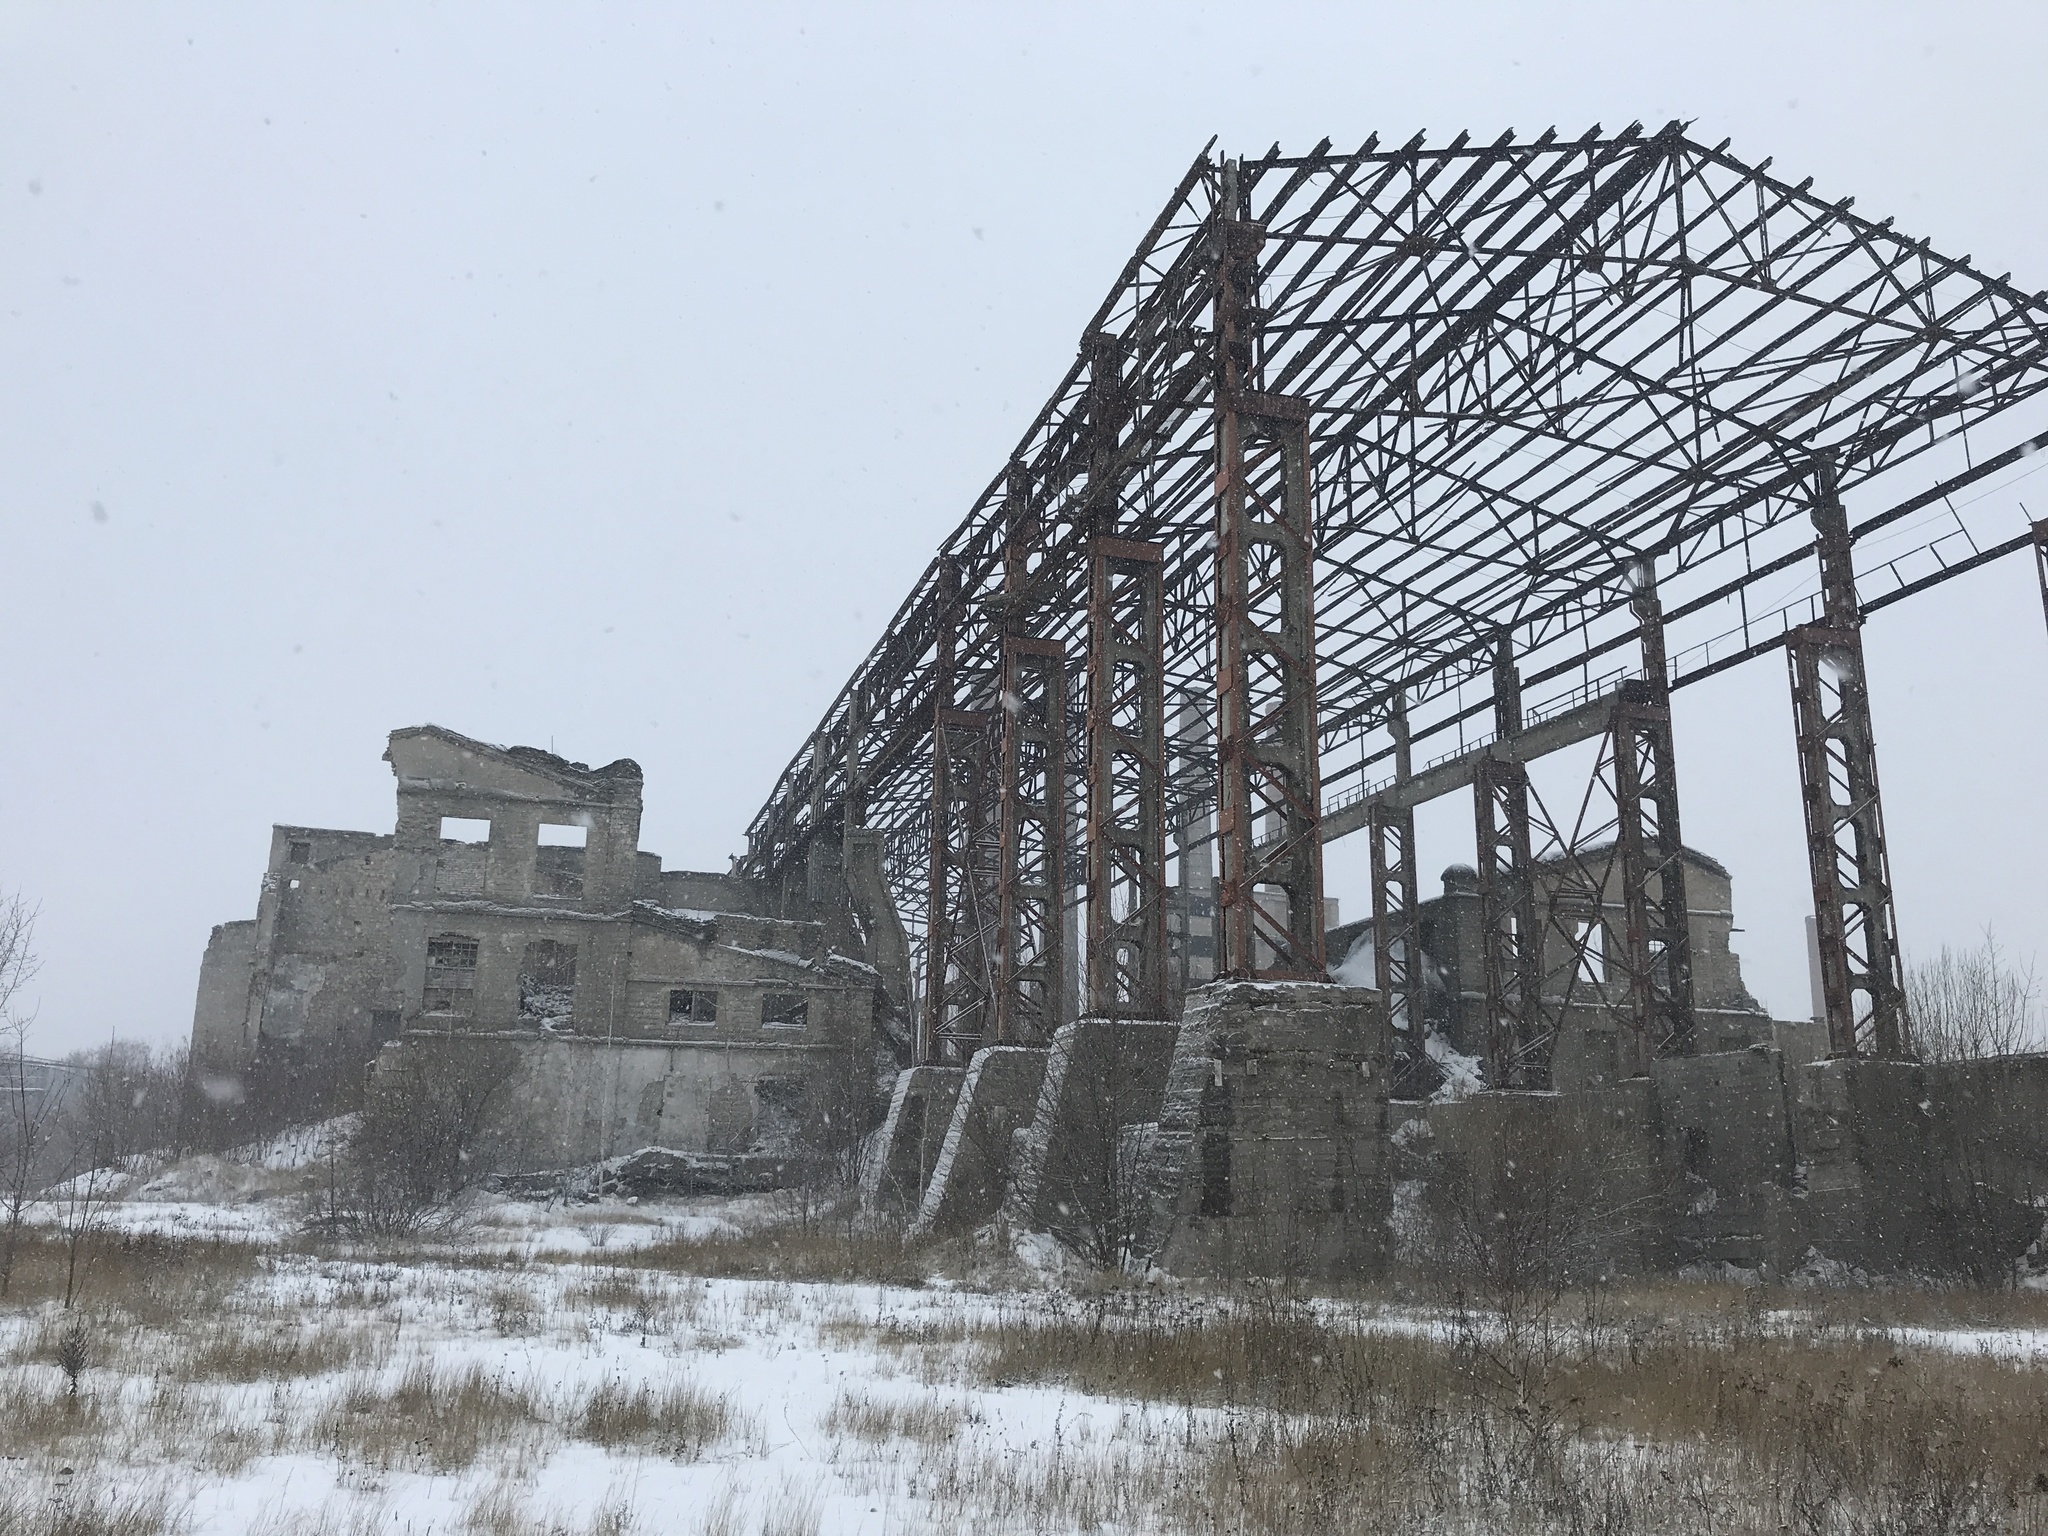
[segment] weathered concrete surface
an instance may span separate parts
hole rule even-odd
[[[1724,1265],[1768,1275],[1796,1269],[1815,1255],[1872,1273],[1999,1279],[2036,1239],[2048,1186],[2048,1055],[1926,1065],[1872,1060],[1787,1061],[1780,1050],[1759,1048],[1655,1062],[1648,1077],[1570,1094],[1482,1094],[1458,1103],[1403,1107],[1428,1128],[1402,1137],[1429,1211],[1472,1194],[1512,1202],[1511,1160],[1529,1199],[1549,1200],[1567,1228],[1575,1266],[1598,1274]]]
[[[1377,1274],[1387,1262],[1390,1201],[1387,1150],[1390,1031],[1378,993],[1335,985],[1219,983],[1191,992],[1171,1063],[1156,1132],[1147,1147],[1144,1257],[1174,1274],[1209,1276],[1281,1276],[1347,1281]]]
[[[1008,1182],[1013,1136],[1032,1119],[1046,1072],[1049,1052],[1045,1047],[989,1046],[976,1053],[967,1068],[939,1153],[925,1185],[911,1229],[916,1233],[972,1228],[994,1216],[1001,1206]]]
[[[517,1063],[513,1075],[495,1098],[488,1129],[495,1156],[506,1173],[583,1166],[651,1146],[722,1157],[758,1152],[786,1153],[795,1149],[807,1094],[862,1067],[842,1049],[824,1045],[701,1045],[594,1040],[511,1031],[493,1034],[470,1031],[446,1036],[411,1031],[385,1049],[374,1068],[380,1074],[407,1071],[415,1061],[428,1059],[448,1041],[505,1048]]]
[[[883,1124],[875,1135],[862,1175],[862,1202],[869,1210],[912,1214],[919,1209],[923,1191],[937,1162],[966,1074],[966,1069],[920,1065],[903,1070],[897,1076]]]
[[[1095,1261],[1116,1266],[1127,1260],[1142,1224],[1145,1198],[1136,1159],[1142,1139],[1130,1133],[1158,1117],[1179,1026],[1166,1022],[1087,1018],[1063,1026],[1054,1033],[1032,1123],[1016,1132],[1005,1211],[1016,1226],[1049,1233]]]

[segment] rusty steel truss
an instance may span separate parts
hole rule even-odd
[[[1141,705],[1149,754],[1167,710],[1204,712],[1203,750],[1146,756],[1160,782],[1137,791],[1167,824],[1217,838],[1226,969],[1321,974],[1319,843],[1372,827],[1379,931],[1413,937],[1412,807],[1480,779],[1513,797],[1501,764],[1600,737],[1623,916],[1602,963],[1626,979],[1644,1053],[1691,1048],[1670,694],[1776,648],[1792,655],[1808,810],[1824,945],[1837,960],[1863,936],[1835,1049],[1908,1053],[1910,1031],[1885,1022],[1897,961],[1856,629],[1869,614],[2006,554],[2048,545],[1994,492],[2047,437],[2048,302],[1817,190],[1667,128],[1392,144],[1194,161],[1092,317],[1072,365],[753,818],[740,872],[786,881],[815,844],[863,827],[881,832],[905,923],[927,939],[923,1039],[939,1055],[995,1034],[1004,858],[992,740],[946,711],[994,709],[1009,641],[1027,635],[1065,657],[1069,762],[1098,761],[1078,723]],[[1097,674],[1101,538],[1157,547],[1157,667],[1134,702]],[[1090,923],[1090,994],[1103,1001],[1095,913],[1150,912],[1157,865],[1105,856],[1095,788],[1058,832]],[[1554,912],[1549,936],[1516,943],[1498,1000],[1512,1014],[1532,956],[1546,977],[1586,963]],[[1593,856],[1566,845],[1550,877],[1599,909],[1616,888]],[[1508,1032],[1525,1081],[1543,1080],[1548,1025],[1525,1010]],[[1378,945],[1381,982],[1420,1007],[1421,976],[1402,943]],[[1110,986],[1122,1006],[1152,1006],[1150,969]],[[1655,570],[1655,655],[1650,655],[1641,590]],[[1848,787],[1823,803],[1823,757]],[[1107,890],[1142,869],[1129,908]],[[1504,933],[1522,896],[1499,886]],[[1824,501],[1842,514],[1818,529],[1807,518]]]

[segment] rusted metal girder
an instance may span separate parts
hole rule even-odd
[[[1214,317],[1217,377],[1214,398],[1217,524],[1219,952],[1219,976],[1325,980],[1315,646],[1309,406],[1303,399],[1259,393],[1258,280],[1263,228],[1244,217],[1233,162],[1217,212]]]
[[[1786,638],[1810,870],[1814,890],[1819,960],[1831,1055],[1909,1058],[1912,1050],[1882,814],[1848,528],[1831,464],[1822,460],[1816,471],[1812,509],[1822,573],[1823,621],[1793,629]]]
[[[1166,890],[1162,547],[1097,536],[1090,542],[1089,635],[1087,682],[1087,904],[1086,991],[1088,1013],[1096,1017],[1157,1019],[1168,1017],[1168,950]]]
[[[1642,638],[1643,677],[1623,682],[1615,707],[1612,747],[1624,945],[1621,960],[1627,971],[1628,1015],[1637,1036],[1635,1072],[1644,1071],[1651,1056],[1691,1055],[1697,1047],[1688,911],[1662,614],[1652,565],[1645,560],[1635,569],[1632,602]]]
[[[960,608],[957,575],[938,629],[935,662],[929,896],[926,936],[926,979],[915,1052],[919,1064],[958,1065],[967,1059],[992,1029],[996,920],[995,877],[998,853],[990,755],[992,718],[987,710],[958,707],[956,665]]]

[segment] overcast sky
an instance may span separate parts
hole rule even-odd
[[[389,831],[394,804],[385,733],[424,721],[593,763],[633,756],[648,774],[643,844],[675,866],[722,868],[762,797],[942,537],[966,511],[1069,363],[1080,329],[1181,172],[1212,133],[1232,152],[1385,139],[1695,119],[1694,135],[1801,180],[2030,289],[2048,287],[2048,6],[1850,4],[1167,6],[40,6],[9,0],[0,18],[0,883],[42,904],[41,1049],[184,1035],[209,927],[253,914],[273,821]],[[1873,619],[1868,642],[1902,932],[1911,952],[1972,940],[1987,922],[2024,954],[2048,927],[2040,763],[2048,744],[2048,641],[2030,568],[2014,559]],[[1679,696],[1686,839],[1731,865],[1750,985],[1782,1017],[1807,1013],[1802,917],[1809,910],[1783,665],[1771,658]],[[1464,810],[1424,819],[1425,878],[1472,853]],[[1363,846],[1334,846],[1330,887],[1356,916],[1367,899]],[[2048,476],[2006,492],[2048,515]]]

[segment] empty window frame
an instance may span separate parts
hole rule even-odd
[[[423,1012],[430,1014],[469,1016],[473,1010],[479,947],[477,939],[457,934],[441,934],[428,939]]]
[[[556,1028],[567,1027],[572,1020],[578,949],[574,944],[550,940],[537,940],[525,946],[518,978],[519,1014],[523,1021]]]
[[[717,1015],[717,994],[713,991],[693,989],[671,989],[668,995],[667,1026],[671,1037],[678,1036],[691,1027],[701,1027],[715,1024]]]
[[[490,840],[492,823],[489,819],[469,818],[444,815],[440,820],[440,836],[442,840],[470,844],[487,844]]]
[[[539,895],[580,898],[584,892],[584,873],[588,826],[543,822],[538,828],[534,891]]]
[[[762,1005],[762,1028],[785,1029],[802,1030],[808,1026],[808,1001],[802,994],[786,993],[764,994]]]

